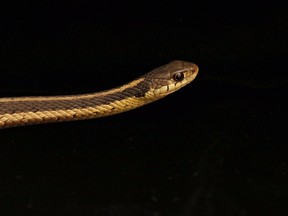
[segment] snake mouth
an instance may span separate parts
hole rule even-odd
[[[160,87],[162,88],[154,89],[154,94],[160,97],[165,97],[165,96],[170,94],[173,93],[189,83],[190,82],[183,83],[177,82],[179,83],[174,83],[164,86]]]

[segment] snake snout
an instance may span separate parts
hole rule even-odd
[[[192,75],[196,75],[195,76],[198,74],[199,68],[195,63],[194,63],[183,61],[183,67],[185,68],[189,68],[191,71]]]

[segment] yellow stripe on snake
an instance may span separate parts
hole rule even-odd
[[[198,67],[193,63],[177,60],[169,63],[161,67],[157,68],[127,84],[114,89],[99,92],[86,94],[59,96],[36,96],[22,97],[0,98],[0,128],[4,128],[27,125],[45,123],[64,121],[78,120],[96,118],[107,116],[127,111],[149,103],[164,97],[169,94],[174,92],[194,80],[198,72]]]

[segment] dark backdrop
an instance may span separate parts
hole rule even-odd
[[[72,94],[102,90],[122,84],[174,59],[192,61],[199,65],[201,71],[194,82],[173,95],[151,105],[116,116],[100,119],[77,122],[41,125],[0,130],[0,215],[66,215],[133,216],[244,215],[288,215],[288,200],[287,91],[288,5],[287,1],[187,1],[87,1],[45,1],[10,1],[1,3],[0,80],[0,96]]]

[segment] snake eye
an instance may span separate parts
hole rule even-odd
[[[179,82],[183,80],[184,78],[184,73],[182,72],[178,72],[180,73],[176,73],[173,75],[173,79],[177,82]]]

